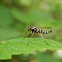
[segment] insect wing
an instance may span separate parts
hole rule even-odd
[[[37,29],[53,29],[50,27],[37,27]]]

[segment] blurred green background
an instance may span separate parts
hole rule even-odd
[[[44,36],[48,39],[52,39],[59,42],[62,42],[62,0],[0,0],[0,41],[19,38],[24,38],[28,32],[27,29],[29,26],[44,27],[52,27],[53,32],[50,34]],[[36,51],[37,54],[36,55],[34,54],[26,54],[28,55],[23,54],[15,56],[14,57],[13,55],[11,60],[3,60],[5,61],[1,60],[0,62],[12,62],[10,61],[15,62],[40,62],[38,61],[43,62],[60,62],[62,61],[61,58],[55,58],[54,60],[53,55],[56,51],[57,50],[53,51],[51,50],[48,50],[44,51],[40,51],[42,52]],[[34,35],[33,39],[34,37],[38,37],[37,38],[41,36],[39,35]],[[29,37],[32,35],[27,36]]]

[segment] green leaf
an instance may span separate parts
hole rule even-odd
[[[38,26],[47,27],[51,27],[55,28],[53,27],[58,28],[62,28],[62,25],[61,27],[62,23],[62,22],[58,21],[57,21],[50,16],[49,14],[42,12],[41,12],[37,10],[33,10],[27,13],[27,14],[20,11],[14,8],[14,9],[11,10],[12,15],[18,20],[23,22],[27,24],[34,24]]]
[[[25,23],[29,23],[30,21],[27,15],[28,14],[26,14],[22,12],[17,9],[13,8],[12,10],[11,8],[11,13],[14,18]]]
[[[13,55],[21,54],[21,53],[32,53],[33,50],[53,49],[54,50],[54,49],[62,49],[62,44],[53,40],[45,39],[44,41],[43,39],[40,38],[25,38],[25,39],[24,38],[11,39],[11,40],[2,41],[0,42],[0,61],[1,59],[11,59],[11,57]],[[45,41],[48,42],[48,44],[45,43]],[[48,45],[49,44],[49,45]]]
[[[12,22],[13,21],[10,14],[9,9],[4,6],[0,6],[0,26],[6,27],[10,25]]]
[[[0,41],[5,40],[16,38],[18,38],[20,35],[21,34],[14,29],[9,27],[7,28],[0,28]]]
[[[27,17],[31,19],[30,20],[37,24],[37,26],[44,27],[52,27],[55,28],[53,27],[58,28],[62,28],[61,24],[62,26],[62,21],[57,21],[54,19],[48,14],[43,12],[37,11],[32,11],[28,14],[29,16]]]

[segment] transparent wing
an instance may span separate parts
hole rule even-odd
[[[43,30],[48,31],[53,29],[50,27],[37,27],[37,30]]]
[[[53,29],[50,27],[37,27],[37,29]]]

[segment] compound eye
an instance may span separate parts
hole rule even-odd
[[[35,29],[36,29],[36,28],[35,27]]]

